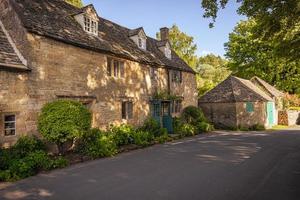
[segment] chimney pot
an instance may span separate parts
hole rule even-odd
[[[161,28],[160,31],[161,41],[164,41],[169,40],[169,28],[165,27]]]

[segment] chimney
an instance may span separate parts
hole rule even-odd
[[[161,28],[160,31],[161,41],[164,41],[169,40],[169,28],[165,27]]]

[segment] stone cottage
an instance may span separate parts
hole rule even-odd
[[[45,103],[60,99],[70,99],[79,101],[86,105],[93,113],[93,126],[103,128],[110,124],[128,123],[139,126],[148,116],[154,115],[159,117],[164,126],[168,126],[172,115],[177,115],[183,107],[191,105],[197,106],[197,95],[195,73],[171,48],[168,38],[170,31],[166,28],[160,28],[161,37],[159,41],[147,36],[143,28],[130,29],[119,25],[101,17],[92,5],[81,8],[77,8],[61,0],[0,0],[0,132],[0,144],[5,145],[11,144],[24,134],[37,134],[37,120],[39,112]],[[163,91],[177,98],[174,99],[153,99],[153,95],[159,91]]]
[[[254,76],[250,81],[262,90],[269,96],[274,100],[275,104],[275,111],[274,109],[275,115],[275,119],[274,117],[275,124],[278,124],[278,115],[279,111],[283,110],[283,103],[285,96],[285,94],[279,90],[262,79],[256,76]]]
[[[233,76],[229,76],[229,77],[213,89],[207,93],[199,99],[199,106],[203,111],[208,120],[212,122],[216,127],[221,128],[249,128],[257,125],[261,125],[267,127],[274,125],[275,123],[274,119],[275,115],[274,108],[275,110],[275,105],[274,100],[267,95],[267,94],[257,87],[250,81]]]

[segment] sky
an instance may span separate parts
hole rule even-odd
[[[175,23],[180,29],[180,30],[195,38],[194,40],[198,47],[197,54],[201,56],[211,53],[218,55],[223,56],[225,52],[224,47],[224,43],[228,41],[228,35],[233,29],[237,22],[246,17],[240,16],[236,13],[238,4],[231,0],[225,10],[220,11],[214,28],[209,28],[210,19],[206,19],[202,17],[204,11],[201,7],[201,0],[122,0],[83,0],[84,5],[93,4],[97,11],[99,16],[129,28],[134,29],[142,26],[148,36],[155,38],[156,34],[161,27],[170,27]]]

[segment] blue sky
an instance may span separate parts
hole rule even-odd
[[[225,53],[224,48],[224,43],[228,41],[228,34],[231,32],[238,21],[245,17],[237,15],[236,10],[238,6],[234,1],[228,1],[230,2],[226,9],[220,12],[215,27],[212,29],[208,28],[209,20],[202,17],[203,13],[200,0],[123,0],[83,0],[85,5],[92,3],[95,7],[100,17],[102,17],[129,28],[135,28],[143,26],[147,35],[154,37],[161,27],[170,27],[174,24],[177,24],[181,30],[189,35],[193,36],[198,47],[197,55],[203,55],[209,53],[217,54],[222,56]]]

